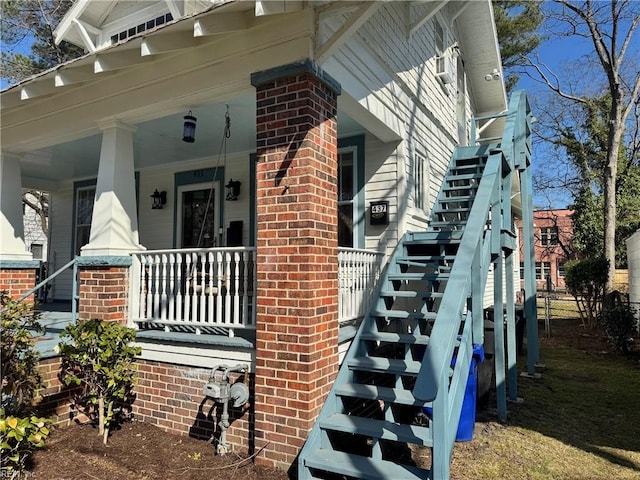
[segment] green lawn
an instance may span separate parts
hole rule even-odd
[[[547,366],[540,379],[518,378],[518,396],[523,398],[523,404],[509,404],[509,419],[507,425],[498,424],[490,411],[479,413],[473,441],[455,444],[451,479],[480,479],[611,480],[640,479],[640,355],[630,358],[623,358],[609,352],[600,334],[584,331],[576,319],[561,320],[555,319],[552,323],[551,338],[544,338],[544,331],[540,332],[540,360]],[[520,372],[526,369],[526,354],[518,359]]]

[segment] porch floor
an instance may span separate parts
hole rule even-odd
[[[140,341],[155,343],[168,343],[207,345],[230,348],[255,348],[256,338],[256,333],[254,329],[234,329],[234,337],[229,337],[227,328],[215,327],[203,327],[201,335],[187,329],[180,331],[179,327],[169,332],[161,328],[154,328],[138,330],[135,337]],[[68,323],[72,322],[71,307],[71,302],[57,302],[53,301],[39,305],[37,310],[41,312],[40,322],[45,329],[44,334],[35,336],[36,348],[42,359],[58,356],[54,349],[60,341],[60,335]],[[339,343],[347,342],[355,335],[356,327],[349,324],[341,326],[339,332]]]

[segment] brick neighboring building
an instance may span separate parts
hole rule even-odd
[[[564,265],[568,259],[567,254],[572,251],[573,229],[572,210],[564,209],[556,210],[542,210],[534,211],[534,246],[536,270],[536,285],[538,290],[545,290],[547,286],[547,277],[551,279],[551,287],[553,291],[565,289],[565,274]],[[518,221],[520,256],[524,259],[522,240],[522,223]],[[521,288],[525,288],[522,276],[523,265],[521,261]]]

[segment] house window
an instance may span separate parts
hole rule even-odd
[[[33,243],[30,248],[33,256],[33,259],[38,260],[42,260],[43,258],[43,245],[38,243]]]
[[[445,38],[444,29],[441,23],[436,19],[434,22],[435,47],[437,55],[442,55],[445,49]]]
[[[549,276],[551,275],[551,263],[549,262],[536,262],[536,280],[544,280]]]
[[[540,231],[540,244],[543,246],[553,246],[558,245],[558,227],[542,227]]]
[[[355,171],[354,150],[339,152],[338,157],[338,243],[340,247],[354,247],[354,211]]]
[[[558,260],[557,265],[557,275],[560,277],[565,277],[565,261]]]
[[[520,280],[525,280],[525,269],[524,262],[520,262]]]
[[[428,164],[427,156],[419,153],[414,154],[413,176],[414,182],[414,206],[419,209],[428,210],[427,180]]]
[[[74,247],[75,255],[79,255],[81,247],[89,243],[92,217],[96,190],[95,185],[87,185],[76,189],[75,214],[75,224]]]

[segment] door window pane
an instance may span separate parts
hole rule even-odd
[[[75,254],[79,256],[81,247],[89,243],[92,216],[96,190],[95,186],[79,188],[76,194],[76,219],[75,223],[76,227],[75,238]]]
[[[338,153],[338,245],[341,247],[354,247],[354,183],[355,178],[354,169],[354,151],[346,151]]]
[[[339,217],[338,220],[338,238],[339,246],[353,248],[353,207],[349,202],[347,204],[339,205],[338,210]]]
[[[215,194],[211,189],[202,189],[182,192],[182,231],[181,246],[184,248],[192,247],[203,248],[208,248],[216,246],[216,238],[214,218]]]

